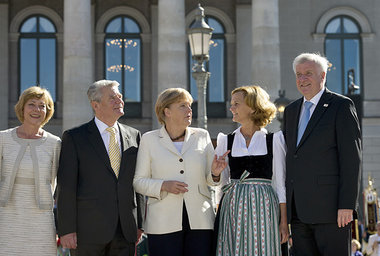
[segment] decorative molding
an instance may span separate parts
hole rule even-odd
[[[146,34],[150,34],[151,32],[150,27],[148,22],[142,13],[135,9],[127,6],[119,6],[110,9],[103,14],[99,19],[96,24],[96,29],[95,27],[96,34],[103,33],[104,33],[105,27],[108,22],[113,18],[120,15],[127,15],[131,17],[136,20],[136,21],[139,25],[141,29],[141,33]]]
[[[329,21],[333,18],[340,15],[345,15],[350,17],[357,21],[360,26],[363,33],[372,33],[372,32],[369,21],[365,15],[356,9],[346,6],[339,6],[341,7],[336,7],[329,10],[322,15],[319,20],[317,24],[315,33],[318,34],[323,34],[326,26]]]
[[[45,6],[39,5],[34,5],[21,10],[22,11],[18,12],[12,20],[10,24],[10,33],[18,33],[21,25],[24,20],[30,16],[35,15],[43,15],[49,18],[54,24],[58,33],[63,33],[63,21],[61,17],[53,10]]]

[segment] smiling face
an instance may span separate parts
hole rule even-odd
[[[311,61],[307,61],[296,66],[296,82],[298,91],[308,100],[312,99],[318,92],[324,88],[324,80],[327,73],[323,72],[321,67],[315,63]]]
[[[24,106],[23,113],[24,119],[23,123],[29,125],[33,126],[42,127],[43,122],[46,118],[47,108],[45,100],[43,98],[39,99],[35,98],[30,98],[32,99],[27,100]]]
[[[124,113],[124,102],[120,93],[117,86],[113,86],[111,87],[110,86],[106,87],[100,88],[102,96],[100,102],[92,101],[91,104],[94,110],[96,117],[107,125],[112,126]]]
[[[251,117],[253,111],[245,102],[244,92],[237,92],[231,95],[231,104],[230,111],[232,112],[233,116],[233,121],[242,124],[246,122],[252,122]]]
[[[187,99],[183,99],[179,101],[171,104],[166,108],[164,109],[165,117],[165,124],[168,125],[174,125],[182,128],[186,128],[187,127],[191,124],[192,120],[192,111],[191,106],[192,102]]]

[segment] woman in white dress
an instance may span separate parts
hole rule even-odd
[[[8,256],[12,255],[45,256],[52,256],[57,254],[56,233],[53,212],[53,197],[60,147],[60,139],[42,129],[54,114],[54,103],[50,94],[46,89],[35,86],[27,89],[22,93],[15,107],[16,115],[22,124],[17,127],[5,130],[0,132],[0,255]]]

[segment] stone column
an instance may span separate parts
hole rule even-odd
[[[158,69],[158,93],[162,92],[164,89],[172,87],[181,87],[186,88],[187,80],[187,67],[186,62],[187,62],[186,39],[185,16],[185,7],[184,0],[160,0],[158,3],[158,53],[157,57]],[[153,99],[155,103],[157,95],[152,95]]]
[[[63,130],[68,129],[90,120],[92,115],[92,111],[87,96],[87,89],[93,82],[93,66],[92,62],[93,58],[92,52],[93,42],[92,44],[91,5],[91,0],[64,0],[64,70],[63,85],[64,89],[63,100]]]
[[[0,4],[0,35],[2,35],[0,38],[0,75],[1,79],[0,88],[0,130],[8,128],[8,106],[9,102],[8,95],[8,88],[9,84],[8,75],[9,61],[8,54],[9,50],[8,39],[8,4]]]
[[[280,74],[280,61],[279,38],[279,13],[278,0],[252,0],[252,81],[264,87],[270,95],[272,100],[276,99],[278,96],[278,91],[280,88],[281,79]]]

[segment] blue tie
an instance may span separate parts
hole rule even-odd
[[[304,111],[302,116],[301,119],[298,129],[297,145],[297,147],[302,137],[307,125],[310,118],[310,108],[312,107],[313,103],[309,101],[305,101],[304,104]]]

